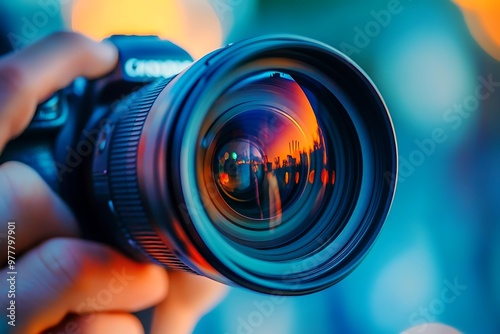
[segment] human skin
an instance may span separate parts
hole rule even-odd
[[[8,293],[7,238],[0,238],[0,307],[4,310],[0,326],[0,333],[93,333],[144,333],[141,323],[132,313],[156,305],[151,333],[190,333],[200,318],[224,296],[226,289],[223,285],[205,278],[182,272],[168,272],[159,266],[134,262],[109,246],[82,239],[77,221],[70,209],[45,183],[32,168],[17,162],[7,162],[0,167],[0,236],[7,236],[7,222],[15,221],[16,317],[15,327],[9,325],[5,313],[10,301],[4,295]],[[37,106],[54,92],[68,85],[77,77],[97,78],[111,71],[117,64],[117,51],[111,44],[94,42],[81,35],[62,31],[20,51],[0,58],[0,155],[8,142],[22,133],[28,126]]]

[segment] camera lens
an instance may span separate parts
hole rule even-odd
[[[279,36],[243,41],[218,50],[201,59],[172,79],[158,81],[126,100],[114,112],[105,135],[109,140],[109,147],[94,156],[93,176],[96,199],[113,214],[117,238],[128,250],[169,267],[192,271],[226,283],[240,285],[260,292],[292,295],[315,292],[334,284],[351,272],[366,254],[380,231],[393,198],[397,168],[397,153],[393,127],[385,105],[374,85],[354,63],[336,50],[318,42],[298,37]]]

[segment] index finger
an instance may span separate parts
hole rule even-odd
[[[16,53],[10,54],[0,59],[0,153],[8,141],[22,133],[26,128],[31,120],[37,105],[56,91],[66,86],[79,76],[94,78],[101,76],[111,71],[117,63],[117,49],[109,43],[97,43],[79,34],[68,32],[58,32]]]

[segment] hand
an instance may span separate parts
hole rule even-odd
[[[163,268],[150,264],[136,263],[108,246],[81,239],[78,225],[71,211],[30,167],[11,161],[0,166],[0,267],[0,307],[2,311],[0,333],[80,333],[142,333],[143,329],[138,319],[129,313],[157,305],[151,333],[190,333],[199,319],[223,296],[225,289],[222,285],[202,277],[180,272],[166,272]],[[58,33],[17,53],[0,58],[0,154],[8,141],[20,135],[27,127],[38,104],[79,76],[93,78],[101,76],[112,70],[117,62],[117,50],[111,45],[93,42],[83,36],[71,33]],[[15,221],[15,246],[16,266],[15,299],[6,299],[10,286],[7,281],[7,225],[8,221]],[[11,300],[15,300],[15,327],[6,324],[11,320],[4,315]]]

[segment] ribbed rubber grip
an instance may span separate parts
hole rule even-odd
[[[166,247],[161,239],[151,227],[139,189],[137,171],[138,147],[142,131],[149,112],[157,97],[171,79],[165,79],[156,82],[135,93],[129,98],[121,102],[126,104],[125,110],[116,123],[109,145],[108,166],[108,171],[107,175],[109,184],[110,197],[121,228],[128,238],[132,240],[152,258],[169,268],[192,272],[192,270],[184,264]]]

